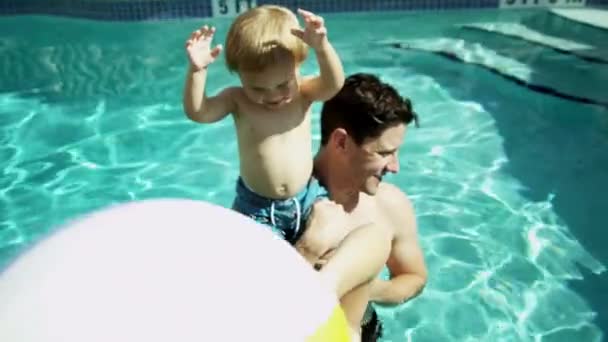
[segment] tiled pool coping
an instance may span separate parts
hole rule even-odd
[[[2,0],[0,4],[0,15],[16,15],[33,14],[66,16],[100,20],[118,21],[161,20],[197,17],[232,17],[250,6],[266,4],[278,4],[294,9],[300,7],[318,13],[376,11],[433,11],[437,10],[511,8],[544,8],[548,7],[561,8],[595,6],[608,6],[608,0],[278,0],[272,1],[264,0],[82,0]]]

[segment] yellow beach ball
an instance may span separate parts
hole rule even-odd
[[[0,273],[0,341],[21,342],[134,342],[269,341],[338,342],[350,340],[347,321],[334,295],[322,286],[316,273],[293,248],[284,241],[276,239],[270,230],[231,210],[205,202],[176,199],[157,199],[118,205],[87,215],[57,229],[51,235],[35,244]]]

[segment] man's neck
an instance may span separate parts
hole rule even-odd
[[[316,176],[319,180],[327,189],[333,201],[343,206],[346,212],[350,212],[355,209],[359,201],[359,193],[358,189],[354,188],[352,183],[349,177],[345,177],[344,173],[341,167],[337,164],[335,159],[332,161],[325,150],[321,150],[314,159],[314,170]]]

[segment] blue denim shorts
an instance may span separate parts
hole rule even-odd
[[[280,238],[284,239],[293,244],[294,244],[303,232],[305,226],[313,205],[318,199],[328,198],[328,191],[320,184],[316,178],[311,177],[306,187],[292,198],[279,200],[274,199],[270,199],[255,193],[245,184],[241,177],[239,177],[236,186],[236,196],[232,206],[232,209],[245,215],[253,219],[259,223],[269,226]]]

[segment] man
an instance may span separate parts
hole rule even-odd
[[[344,208],[352,222],[352,227],[371,222],[379,229],[388,229],[392,237],[392,244],[387,264],[391,277],[388,281],[375,279],[369,287],[369,292],[361,291],[361,296],[368,296],[369,300],[385,304],[400,304],[418,295],[426,284],[427,272],[422,252],[418,241],[416,221],[413,206],[406,194],[394,185],[383,183],[382,179],[385,174],[399,172],[398,153],[409,123],[417,120],[417,115],[413,112],[410,100],[402,98],[394,88],[370,74],[359,73],[348,77],[341,91],[333,98],[324,103],[321,114],[321,147],[315,159],[315,174],[329,191],[331,199]],[[330,245],[344,236],[337,228],[333,237],[329,232],[325,231],[308,229],[295,247],[305,256],[324,248],[311,247],[318,243]],[[362,327],[362,341],[374,341],[381,335],[381,325],[373,308],[369,305]]]

